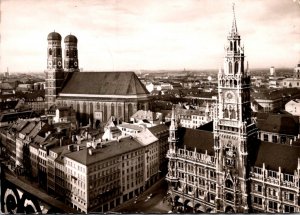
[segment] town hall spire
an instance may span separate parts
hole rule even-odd
[[[234,9],[235,4],[233,2],[232,6],[233,18],[232,24],[231,35],[233,36],[234,35],[238,35],[237,27],[236,22],[235,11],[235,7]]]

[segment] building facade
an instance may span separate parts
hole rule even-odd
[[[294,77],[290,78],[283,79],[283,87],[292,88],[299,88],[300,86],[300,63],[298,63],[294,69],[293,76]]]
[[[161,156],[166,154],[168,144],[166,138],[168,131],[165,126],[159,125],[138,134],[134,137],[127,137],[112,141],[102,141],[99,139],[82,140],[75,144],[59,147],[54,147],[47,151],[47,191],[64,198],[67,204],[80,212],[106,212],[133,198],[141,193],[157,181],[161,177],[160,170],[166,163],[166,158]]]
[[[285,104],[285,111],[286,111],[295,116],[300,116],[300,99],[294,99],[296,100],[292,100]]]
[[[250,75],[244,65],[244,49],[241,45],[234,14],[231,30],[227,38],[227,45],[225,49],[224,69],[219,71],[218,78],[218,103],[215,110],[213,130],[209,131],[198,129],[179,128],[176,123],[176,116],[173,110],[169,136],[169,150],[167,156],[169,160],[168,173],[166,179],[169,184],[169,199],[177,210],[185,212],[223,212],[236,213],[259,212],[300,212],[299,195],[300,147],[257,140],[257,129],[251,117],[250,92]]]

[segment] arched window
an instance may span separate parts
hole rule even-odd
[[[83,105],[83,111],[81,112],[86,113],[87,113],[86,102],[84,102]]]
[[[77,103],[77,110],[75,111],[80,112],[80,105],[81,104]]]
[[[94,103],[90,103],[89,107],[90,105],[89,110],[89,112],[92,117],[94,111],[93,104]]]
[[[122,111],[122,107],[120,103],[118,106],[118,117],[121,118],[123,116]]]
[[[234,73],[237,74],[238,72],[239,67],[239,63],[237,62],[235,62],[235,69]]]
[[[231,201],[235,200],[234,199],[233,195],[230,193],[226,193],[226,200]]]
[[[97,102],[96,107],[97,110],[100,110],[100,104],[101,103]]]
[[[113,102],[111,105],[111,116],[115,116],[115,107]]]
[[[52,55],[52,49],[50,47],[49,51],[49,55]]]
[[[227,200],[232,202],[234,198],[233,199],[233,195],[230,193],[226,193],[226,200]]]
[[[227,179],[225,182],[225,187],[229,188],[233,188],[233,184],[231,180]]]
[[[68,58],[69,54],[69,50],[66,50],[66,55]]]
[[[56,51],[57,53],[55,54],[59,57],[61,57],[61,48],[57,48]]]
[[[234,52],[238,51],[237,50],[237,44],[235,40],[234,42]]]
[[[230,116],[231,119],[235,119],[236,117],[236,113],[232,108]]]
[[[130,118],[133,114],[133,105],[130,103],[128,106],[128,119],[130,119]]]
[[[234,80],[234,86],[237,86],[237,80]]]
[[[80,120],[80,105],[81,104],[77,103],[76,108],[76,117],[79,122]]]
[[[233,45],[231,40],[230,42],[230,51],[234,50],[233,49]]]
[[[107,105],[108,104],[104,103],[104,111],[103,112],[104,120],[106,123],[108,119],[107,118]]]
[[[232,74],[232,64],[233,63],[229,62],[229,74]]]
[[[224,113],[224,118],[228,118],[229,116],[228,110],[229,109],[225,108]]]

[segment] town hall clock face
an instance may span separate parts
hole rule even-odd
[[[227,92],[225,96],[228,101],[234,101],[234,99],[235,97],[233,92],[229,91],[230,92]]]
[[[227,96],[228,99],[232,99],[233,95],[232,97],[232,93],[228,93]]]

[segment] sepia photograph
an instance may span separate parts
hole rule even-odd
[[[300,0],[69,0],[1,0],[0,6],[0,214],[137,214],[258,213],[300,213]]]

